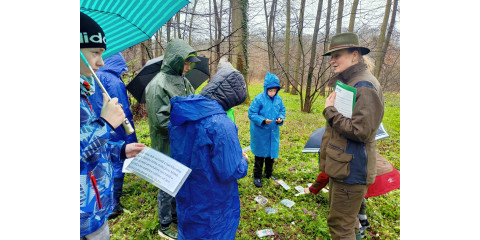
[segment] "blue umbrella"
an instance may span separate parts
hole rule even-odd
[[[88,15],[99,24],[104,32],[107,43],[107,50],[103,53],[102,57],[107,58],[112,55],[151,38],[158,30],[165,23],[182,8],[190,2],[186,0],[80,0],[80,11]]]

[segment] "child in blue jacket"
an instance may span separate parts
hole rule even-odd
[[[255,163],[253,172],[254,178],[254,183],[256,187],[262,187],[261,181],[263,165],[265,161],[265,172],[266,178],[276,179],[272,176],[273,172],[273,163],[275,158],[278,158],[279,148],[279,126],[283,125],[285,117],[285,107],[281,97],[277,94],[281,87],[277,76],[268,72],[264,81],[264,91],[256,96],[249,108],[248,116],[251,121],[250,123],[251,147],[252,152],[255,156]]]

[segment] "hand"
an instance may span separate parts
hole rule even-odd
[[[102,93],[103,97],[103,105],[102,107],[100,116],[106,120],[110,125],[116,129],[119,125],[121,125],[123,121],[125,118],[125,114],[123,110],[121,105],[118,102],[118,98],[112,98],[109,102],[107,95],[104,93]]]
[[[281,124],[283,121],[283,119],[279,118],[277,118],[276,121],[277,124]]]
[[[248,161],[248,155],[247,154],[243,152],[242,154],[243,158],[246,158],[244,159]]]
[[[310,188],[304,188],[304,192],[307,194],[310,194],[311,193],[309,189]]]
[[[336,92],[334,92],[330,94],[327,98],[325,104],[325,108],[329,107],[330,106],[334,106],[334,104],[336,96]]]
[[[265,119],[265,122],[267,125],[273,122],[273,120],[267,119]]]
[[[131,158],[134,157],[144,149],[145,145],[140,143],[129,143],[131,144],[127,144],[125,148],[125,154],[127,158]]]

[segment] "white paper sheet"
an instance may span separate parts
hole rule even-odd
[[[141,177],[164,191],[175,198],[177,193],[192,170],[170,157],[160,152],[150,148],[146,147],[130,162],[126,169]]]
[[[336,94],[335,103],[334,101],[334,106],[340,113],[346,117],[351,118],[352,116],[353,105],[354,99],[354,93],[345,89],[338,85],[337,85],[335,90]]]

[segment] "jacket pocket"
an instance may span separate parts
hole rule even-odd
[[[96,179],[92,172],[90,170],[89,172],[89,176],[94,190],[97,202],[97,206],[99,210],[103,207],[102,206],[100,196],[99,189],[98,191]]]
[[[350,163],[354,155],[345,153],[344,149],[333,144],[329,143],[326,150],[325,173],[330,177],[339,179],[343,179],[347,177],[350,173]]]

